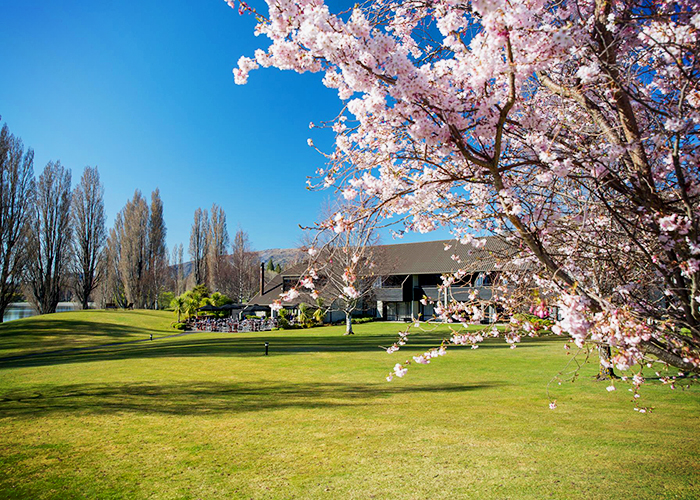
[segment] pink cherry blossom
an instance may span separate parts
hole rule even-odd
[[[299,292],[294,288],[293,288],[281,295],[281,297],[283,301],[288,302],[292,301],[298,297],[299,297]]]
[[[513,348],[523,334],[536,335],[543,331],[569,335],[579,349],[609,347],[611,359],[602,358],[602,367],[624,371],[656,359],[687,372],[700,372],[700,328],[697,285],[700,279],[700,142],[700,95],[698,39],[700,17],[695,0],[659,0],[651,10],[642,0],[619,1],[547,2],[543,0],[437,1],[409,5],[380,0],[336,14],[321,0],[268,0],[269,14],[257,16],[256,32],[267,46],[240,58],[234,73],[236,83],[245,84],[250,73],[264,68],[321,73],[323,85],[338,91],[338,116],[327,125],[335,140],[310,188],[333,190],[348,205],[318,225],[338,238],[363,228],[397,222],[396,234],[448,229],[459,243],[444,245],[452,249],[454,270],[443,277],[433,306],[439,320],[459,327],[480,323],[487,307],[505,324],[503,335]],[[487,293],[451,294],[473,272],[472,261],[489,257],[494,280]],[[359,293],[361,276],[347,259],[348,279],[338,279],[337,294],[351,300]],[[477,333],[456,329],[450,337],[453,344],[478,346]],[[535,318],[507,321],[526,313],[530,304]],[[463,254],[459,245],[468,245],[473,254]]]
[[[395,376],[399,377],[403,377],[407,372],[407,368],[404,368],[401,364],[397,363],[394,367],[394,372]]]

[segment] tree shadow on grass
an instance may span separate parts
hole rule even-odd
[[[87,362],[138,359],[153,359],[171,357],[259,357],[265,355],[264,342],[269,341],[269,356],[275,356],[304,353],[342,353],[381,352],[380,346],[390,346],[396,338],[392,335],[359,335],[351,337],[334,337],[326,335],[312,336],[308,335],[296,336],[281,332],[261,332],[254,334],[213,334],[193,334],[153,341],[135,341],[126,344],[38,353],[24,356],[0,358],[0,369],[35,366],[43,366]],[[442,336],[413,336],[409,344],[404,348],[412,352],[424,350],[441,345]],[[561,337],[542,337],[535,339],[527,339],[519,345],[519,349],[541,345],[543,342],[562,341]],[[501,339],[488,339],[480,345],[482,349],[498,349],[509,348],[508,344]],[[469,346],[451,346],[450,350],[469,349]]]
[[[115,323],[73,320],[49,319],[39,319],[31,318],[31,322],[25,324],[19,320],[0,325],[0,353],[16,349],[25,349],[31,351],[35,349],[63,349],[72,347],[70,341],[77,339],[84,340],[89,339],[90,343],[97,344],[120,342],[146,337],[150,334],[161,336],[164,332],[162,330],[152,329]],[[172,333],[177,333],[174,329]]]
[[[7,393],[0,396],[0,418],[13,417],[36,417],[54,414],[106,414],[124,412],[173,415],[192,415],[226,413],[240,413],[289,408],[310,409],[318,408],[363,406],[400,394],[469,392],[500,385],[500,383],[472,384],[436,384],[416,386],[405,386],[382,384],[303,383],[260,382],[255,384],[245,383],[198,383],[172,384],[79,384],[59,386],[38,386],[31,389]]]

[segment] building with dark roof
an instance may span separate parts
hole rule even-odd
[[[470,244],[465,245],[453,240],[447,240],[417,243],[378,245],[372,249],[374,266],[369,277],[365,277],[366,285],[373,289],[361,302],[356,313],[362,315],[370,315],[387,320],[407,321],[413,318],[430,319],[434,316],[433,305],[420,303],[423,297],[435,301],[448,299],[465,300],[476,289],[481,299],[489,299],[492,294],[492,285],[500,272],[514,269],[509,261],[514,252],[513,248],[499,238],[490,237],[478,240],[484,245],[477,249]],[[307,291],[297,285],[307,270],[308,263],[299,263],[285,270],[266,283],[264,279],[264,268],[261,266],[261,291],[249,302],[267,306],[280,298],[280,294],[296,286],[301,295],[292,301],[281,303],[285,308],[294,310],[302,303],[313,305],[315,301]],[[444,274],[452,274],[462,269],[466,272],[459,282],[441,293],[439,288]],[[332,322],[343,320],[343,315],[332,307],[325,320]],[[327,296],[320,287],[320,294],[326,305],[332,304],[338,297]]]

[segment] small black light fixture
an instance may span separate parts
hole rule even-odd
[[[266,341],[264,345],[265,347],[265,355],[267,356],[268,354],[269,342]]]

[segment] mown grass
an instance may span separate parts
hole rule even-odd
[[[413,365],[405,378],[388,383],[383,379],[395,363],[438,343],[446,331],[414,334],[409,349],[389,356],[377,346],[390,344],[401,324],[358,324],[355,337],[342,337],[342,328],[239,334],[202,333],[98,349],[16,358],[0,363],[0,498],[421,498],[534,499],[697,498],[700,487],[700,399],[697,387],[674,392],[651,381],[642,393],[642,404],[655,407],[651,414],[635,413],[624,383],[611,393],[593,379],[597,366],[584,365],[576,382],[553,386],[558,409],[549,410],[546,385],[569,361],[561,339],[534,339],[511,351],[502,340],[489,341],[479,350],[455,348],[426,367]],[[264,341],[270,342],[270,356],[264,356]]]
[[[0,324],[0,357],[42,353],[48,351],[90,347],[99,345],[148,339],[151,335],[158,337],[180,333],[171,326],[174,319],[173,312],[146,310],[127,311],[123,310],[87,310],[83,311],[66,312],[20,319]]]

